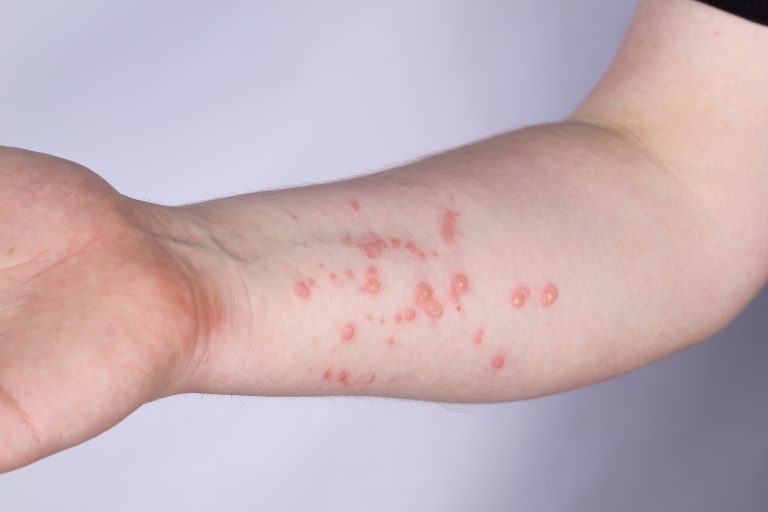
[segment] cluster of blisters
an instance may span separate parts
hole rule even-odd
[[[462,307],[460,303],[460,298],[469,291],[469,281],[465,274],[456,274],[453,278],[451,283],[449,295],[451,301],[454,305],[457,311],[461,311]]]
[[[496,350],[490,360],[489,367],[494,370],[499,370],[505,366],[506,356],[504,352]],[[485,328],[478,328],[472,337],[471,341],[474,346],[481,348],[485,345]]]
[[[531,294],[529,288],[522,286],[518,286],[511,292],[510,301],[513,307],[519,309],[525,306],[529,299]],[[559,294],[557,287],[553,283],[549,283],[542,289],[539,301],[540,305],[544,307],[548,307],[552,305],[557,301]]]
[[[348,247],[354,247],[361,251],[368,259],[376,259],[382,257],[390,249],[394,250],[403,249],[407,252],[420,259],[425,260],[429,254],[435,257],[439,256],[439,251],[426,249],[409,240],[402,241],[401,239],[394,237],[389,238],[388,241],[374,233],[369,233],[354,241],[350,234],[347,234],[342,237],[342,244]]]
[[[421,309],[424,314],[431,318],[436,319],[441,317],[443,313],[443,309],[440,303],[434,296],[433,290],[431,286],[425,282],[420,282],[416,287],[414,297],[416,305]]]
[[[462,312],[462,300],[470,291],[470,280],[465,273],[457,272],[452,277],[444,296],[445,303],[441,303],[431,284],[426,280],[418,281],[413,292],[413,303],[383,317],[369,312],[363,316],[370,324],[383,326],[391,324],[395,328],[416,320],[420,313],[430,319],[439,320],[444,314],[444,307],[455,308],[457,312]],[[369,262],[382,258],[392,251],[402,250],[401,254],[409,254],[421,259],[426,259],[428,254],[440,256],[436,250],[417,245],[414,241],[396,237],[382,236],[370,232],[359,236],[345,235],[341,240],[342,244],[358,252]],[[379,295],[383,288],[379,270],[372,264],[357,274],[350,268],[333,270],[319,262],[318,267],[328,276],[328,281],[340,287],[351,284],[362,294],[370,296]],[[530,304],[531,295],[537,294],[539,307],[549,308],[558,300],[559,293],[555,284],[549,283],[541,288],[531,288],[522,284],[512,288],[509,299],[513,308],[521,309]],[[452,210],[442,210],[437,228],[439,236],[448,252],[452,251],[457,239],[457,225],[460,214]],[[493,349],[486,341],[486,332],[484,328],[477,328],[472,335],[470,342],[484,352],[489,350],[488,368],[498,371],[507,365],[507,354],[502,350]],[[352,343],[359,336],[355,322],[351,320],[339,326],[338,337],[342,344]],[[294,293],[303,300],[310,299],[316,282],[312,277],[295,282]],[[336,375],[328,368],[321,377],[328,381],[335,381],[345,386],[351,383],[349,370],[343,368]],[[382,338],[385,345],[390,348],[400,345],[394,334],[398,331],[392,330]],[[346,207],[357,213],[362,207],[359,201],[352,199]],[[375,375],[371,373],[369,379],[362,376],[355,378],[355,383],[363,384],[373,382]]]
[[[372,384],[376,378],[376,374],[372,372],[357,375],[354,379],[350,371],[346,369],[340,369],[338,372],[334,373],[333,369],[329,368],[322,373],[322,379],[329,382],[337,381],[341,386],[348,386],[351,384]]]
[[[378,270],[374,266],[369,266],[367,270],[366,276],[366,280],[361,287],[361,292],[373,295],[377,295],[381,288],[381,283],[378,278]]]
[[[296,282],[294,286],[294,293],[299,297],[303,299],[308,299],[311,294],[311,288],[315,286],[316,282],[313,278],[309,278],[309,279]]]

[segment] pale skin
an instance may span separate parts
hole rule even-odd
[[[702,340],[730,321],[763,287],[768,277],[768,60],[768,29],[689,0],[644,0],[619,54],[596,90],[563,122],[512,132],[395,169],[332,184],[245,195],[178,207],[154,205],[123,197],[89,169],[55,157],[11,148],[0,149],[0,471],[11,470],[86,440],[111,427],[147,401],[179,393],[192,392],[276,396],[364,395],[461,402],[509,401],[563,391],[621,374]]]

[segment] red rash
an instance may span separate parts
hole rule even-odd
[[[354,200],[353,200],[349,202],[351,208],[355,211],[359,211],[360,209],[360,204],[358,201]]]
[[[450,244],[454,241],[455,235],[457,213],[452,211],[447,211],[443,216],[441,226],[441,234],[443,239],[446,244]]]
[[[340,335],[341,341],[350,341],[354,338],[355,334],[355,328],[352,323],[348,323],[343,326]]]
[[[524,287],[517,287],[512,293],[511,298],[511,302],[514,308],[520,308],[524,306],[530,296],[530,292],[528,288]]]
[[[363,243],[359,243],[358,246],[366,255],[368,257],[372,259],[378,258],[384,251],[387,247],[386,242],[379,238],[372,241]]]
[[[404,311],[404,316],[405,320],[409,322],[413,321],[416,317],[416,311],[413,309],[409,308]]]
[[[378,271],[377,271],[376,267],[372,266],[369,266],[367,270],[367,274],[370,276],[376,276]]]
[[[354,279],[354,274],[352,270],[350,269],[346,269],[345,274],[345,276],[349,279]]]
[[[392,346],[394,345],[395,341],[393,337],[389,337],[387,340],[387,345],[391,347]]]
[[[501,369],[505,364],[505,357],[503,354],[499,354],[494,357],[491,362],[491,367],[494,369]]]
[[[368,279],[361,289],[362,292],[374,295],[378,294],[381,288],[381,282],[377,279],[372,277]]]
[[[393,248],[400,248],[401,244],[400,240],[397,238],[392,238],[391,241],[390,241]]]
[[[424,259],[426,258],[426,254],[415,245],[412,241],[408,241],[405,245],[406,250],[418,256],[419,258]]]
[[[394,316],[394,322],[398,324],[402,322],[402,316],[400,313],[396,313]]]
[[[346,370],[341,370],[338,375],[339,381],[344,385],[348,385],[349,383],[349,372]]]
[[[331,380],[332,378],[332,371],[331,369],[327,369],[323,374],[323,379],[326,380]]]
[[[469,282],[467,277],[463,274],[456,274],[453,279],[451,285],[450,297],[453,302],[457,302],[461,296],[469,290]]]
[[[297,282],[294,287],[294,293],[298,296],[303,299],[308,299],[310,295],[310,289],[308,285],[303,282]]]
[[[484,335],[484,329],[479,329],[476,333],[473,339],[473,344],[478,345],[482,343]]]
[[[541,300],[541,304],[545,307],[549,307],[557,301],[559,294],[558,289],[554,285],[550,283],[545,288],[542,293]]]
[[[428,317],[435,318],[442,316],[443,310],[441,305],[433,296],[433,290],[427,283],[421,282],[416,286],[415,296],[415,300],[417,304]]]

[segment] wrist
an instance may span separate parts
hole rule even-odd
[[[138,202],[137,207],[145,233],[154,240],[175,264],[180,286],[190,310],[186,319],[170,319],[171,322],[186,321],[190,323],[189,330],[192,334],[188,342],[182,343],[173,366],[166,395],[193,392],[210,392],[218,387],[211,382],[212,366],[217,364],[223,346],[235,337],[235,333],[244,333],[250,313],[238,307],[248,303],[243,284],[241,263],[231,256],[220,243],[211,223],[196,209],[184,206],[174,207]]]

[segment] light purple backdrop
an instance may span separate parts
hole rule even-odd
[[[609,62],[630,19],[637,0],[578,0],[198,1],[9,0],[0,8],[0,144],[29,148],[76,160],[99,172],[124,193],[142,199],[175,204],[261,189],[333,179],[381,168],[508,129],[561,118],[589,91]],[[566,511],[757,511],[768,506],[768,392],[767,296],[765,292],[736,322],[708,342],[623,378],[559,396],[527,402],[486,406],[452,406],[379,399],[275,399],[185,396],[150,404],[99,438],[0,478],[0,511],[299,511]]]

